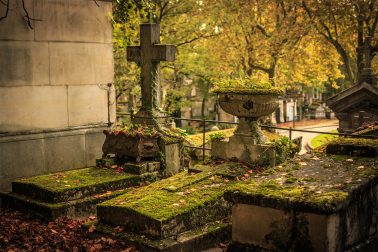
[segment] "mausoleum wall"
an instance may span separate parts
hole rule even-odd
[[[107,85],[113,82],[114,73],[111,20],[112,6],[111,1],[75,0],[24,0],[25,10],[22,5],[22,0],[11,0],[7,18],[0,20],[0,188],[7,188],[13,178],[42,174],[47,172],[78,168],[93,165],[96,158],[101,156],[101,146],[104,139],[102,131],[109,124],[115,121],[115,90]],[[6,6],[0,3],[0,17],[6,13]],[[32,17],[29,28],[25,15]]]

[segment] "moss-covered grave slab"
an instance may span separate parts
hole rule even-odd
[[[201,251],[211,247],[214,247],[221,242],[226,242],[231,240],[231,225],[230,220],[226,219],[219,221],[211,222],[188,231],[183,232],[177,235],[166,238],[156,239],[152,239],[147,236],[134,233],[122,228],[99,223],[86,223],[84,227],[89,228],[94,224],[96,232],[100,234],[103,233],[126,240],[128,243],[133,244],[138,247],[140,251],[162,251],[166,252],[189,251]]]
[[[254,175],[252,179],[241,181],[225,191],[225,199],[233,203],[232,217],[233,229],[232,239],[234,243],[255,246],[276,251],[344,251],[350,249],[366,241],[369,237],[377,235],[378,215],[378,159],[356,156],[334,155],[326,155],[322,153],[314,153],[299,157],[258,174]]]
[[[95,205],[103,201],[124,193],[127,188],[138,185],[144,181],[155,180],[156,176],[152,174],[148,174],[140,176],[126,173],[121,170],[94,167],[86,168],[55,173],[28,178],[18,179],[12,183],[12,192],[7,192],[1,193],[1,205],[4,206],[26,211],[30,211],[42,216],[49,218],[55,218],[62,215],[71,216],[80,216],[96,212]]]
[[[248,168],[238,163],[223,163],[215,164],[200,165],[195,168],[195,173],[185,171],[164,180],[156,182],[142,188],[137,188],[131,191],[113,199],[99,204],[97,208],[98,218],[101,223],[126,226],[127,230],[157,238],[166,238],[203,225],[209,222],[228,217],[231,210],[230,204],[223,200],[223,196],[224,192],[237,181],[231,179],[246,173]]]
[[[365,157],[378,158],[378,139],[368,139],[348,138],[340,138],[331,142],[326,146],[326,154],[336,154],[343,155],[360,156]]]
[[[21,179],[12,182],[12,192],[47,202],[54,203],[78,199],[103,192],[115,190],[138,184],[142,181],[140,176],[122,172],[118,172],[116,169],[112,169],[93,167],[74,170]]]

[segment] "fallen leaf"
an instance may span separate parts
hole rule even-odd
[[[95,225],[92,224],[89,228],[88,231],[90,233],[94,232],[96,229]]]
[[[94,220],[96,219],[96,216],[89,216],[89,220],[93,221]]]
[[[353,162],[355,160],[351,159],[346,159],[347,162]]]
[[[106,242],[108,243],[106,244],[113,245],[116,243],[113,239],[109,238],[108,238]]]
[[[359,170],[363,170],[364,168],[364,166],[360,165],[362,166],[358,166],[357,169]]]
[[[299,165],[304,166],[308,165],[307,164],[306,162],[299,162]]]
[[[114,228],[114,231],[118,233],[122,232],[124,229],[122,226],[118,226]]]
[[[182,199],[179,200],[180,204],[181,205],[185,205],[186,204],[186,200]]]

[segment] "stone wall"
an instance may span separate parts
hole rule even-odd
[[[8,188],[11,180],[20,177],[41,174],[48,172],[77,168],[93,165],[96,157],[101,156],[101,146],[104,139],[101,130],[115,120],[115,100],[114,88],[109,88],[108,83],[113,83],[113,63],[112,30],[110,20],[112,5],[111,1],[77,0],[25,0],[25,7],[30,17],[36,20],[31,22],[32,30],[27,24],[21,0],[12,0],[7,18],[0,21],[0,188]],[[0,16],[4,15],[7,6],[0,4]]]

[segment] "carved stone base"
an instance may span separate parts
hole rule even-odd
[[[154,110],[140,110],[134,115],[132,120],[133,124],[136,124],[145,125],[149,127],[159,128],[162,127],[168,127],[169,125],[168,120],[168,116],[164,111]]]
[[[275,165],[275,151],[274,147],[270,145],[258,144],[254,144],[254,137],[249,137],[237,135],[236,134],[228,139],[226,139],[219,141],[213,141],[212,144],[211,156],[214,158],[227,159],[231,159],[235,158],[241,161],[249,163],[254,163],[273,166]]]

